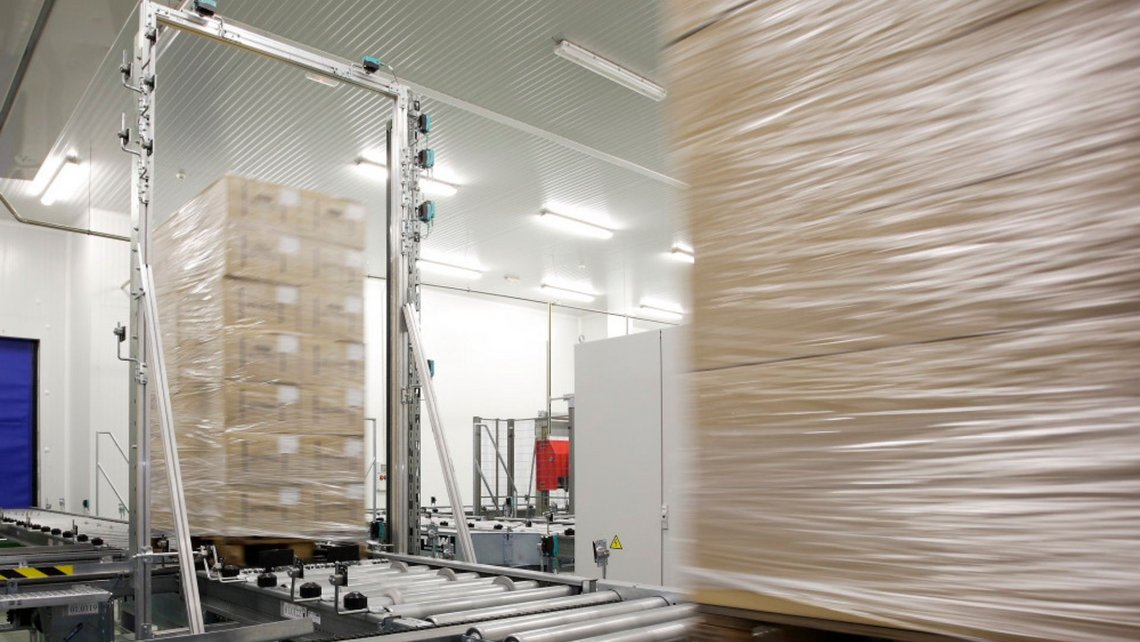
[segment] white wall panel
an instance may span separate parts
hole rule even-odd
[[[57,504],[60,497],[66,497],[71,470],[67,449],[69,424],[68,414],[67,315],[69,295],[67,259],[69,238],[61,233],[3,221],[0,225],[0,336],[39,339],[38,364],[38,455],[39,469],[38,492],[40,504]]]

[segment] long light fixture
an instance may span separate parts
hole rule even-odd
[[[563,231],[583,236],[602,239],[611,239],[614,232],[608,228],[544,208],[539,211],[540,220],[545,224]]]
[[[666,90],[660,85],[618,64],[567,40],[560,40],[554,50],[555,55],[575,63],[593,72],[632,90],[655,101],[662,101],[666,96]]]
[[[678,322],[683,320],[684,316],[683,310],[678,306],[661,302],[647,300],[643,300],[639,306],[639,311],[645,315],[668,321],[674,321]]]
[[[679,262],[691,264],[695,264],[695,257],[691,249],[678,245],[674,245],[670,251],[670,258]]]
[[[81,163],[75,156],[68,156],[56,171],[54,176],[41,196],[40,201],[44,206],[50,206],[59,200],[67,198],[75,192],[81,184],[83,178]]]
[[[474,268],[461,266],[427,259],[418,259],[417,266],[423,271],[441,275],[470,280],[476,280],[482,277],[482,271]]]
[[[444,198],[454,196],[458,191],[458,185],[434,178],[421,176],[419,180],[421,189],[425,195]],[[386,163],[362,156],[357,158],[354,162],[358,170],[373,178],[383,179],[387,177],[387,168]]]
[[[588,292],[542,283],[540,287],[540,291],[554,298],[587,303],[593,301],[596,295]]]

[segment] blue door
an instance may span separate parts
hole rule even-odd
[[[38,343],[34,340],[4,338],[0,336],[0,465],[4,472],[0,477],[0,508],[19,508],[36,506],[36,356]]]

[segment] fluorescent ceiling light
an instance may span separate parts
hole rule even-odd
[[[539,290],[556,299],[563,299],[587,303],[592,302],[595,298],[595,294],[551,285],[546,283],[542,283]]]
[[[544,208],[539,213],[540,220],[550,226],[571,233],[594,238],[605,239],[613,238],[613,231],[605,227]]]
[[[691,264],[695,263],[695,257],[692,250],[679,245],[675,245],[671,248],[670,255],[671,258],[677,261]]]
[[[455,185],[427,177],[421,177],[419,181],[421,190],[426,195],[444,198],[453,196],[457,193],[458,189]]]
[[[458,185],[422,175],[419,180],[421,190],[425,195],[444,198],[454,196],[458,191]],[[387,169],[386,162],[379,161],[371,157],[361,156],[354,161],[355,167],[362,173],[372,178],[387,179]]]
[[[311,72],[305,72],[304,77],[312,81],[333,88],[338,87],[340,83],[334,79],[324,75]]]
[[[684,312],[680,307],[669,303],[647,300],[643,300],[640,304],[639,311],[646,315],[669,321],[681,321],[684,317]]]
[[[419,259],[417,262],[417,267],[424,271],[441,275],[470,280],[476,280],[482,277],[482,271],[474,268],[461,266],[442,262],[425,259]]]
[[[556,55],[575,63],[608,79],[626,87],[655,101],[662,101],[666,96],[666,90],[660,85],[616,63],[566,40],[562,40],[557,43],[554,51]]]
[[[68,156],[56,171],[55,175],[41,196],[40,202],[47,207],[62,199],[65,199],[74,194],[81,185],[83,177],[81,163],[76,157]]]

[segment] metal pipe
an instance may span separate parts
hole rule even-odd
[[[67,225],[25,218],[20,215],[8,199],[0,192],[0,201],[16,221],[23,224],[57,230],[88,235],[91,236],[126,242],[130,242],[130,237],[85,228],[81,228]]]
[[[377,452],[377,442],[378,438],[377,425],[377,420],[374,418],[365,418],[365,422],[370,422],[372,426],[372,457],[369,472],[371,480],[371,511],[370,516],[373,521],[377,519],[377,508],[378,476],[377,463],[378,457]]]
[[[101,474],[108,484],[119,502],[120,507],[123,507],[127,505],[121,494],[100,463],[96,463],[96,467],[97,473]],[[99,515],[99,503],[98,482],[96,485],[96,514]],[[123,514],[120,510],[120,516]]]
[[[603,618],[584,622],[580,622],[516,633],[508,636],[505,642],[564,642],[637,628],[693,617],[697,613],[695,605],[687,604],[653,609]]]
[[[380,595],[391,599],[395,605],[404,604],[433,603],[458,598],[463,598],[508,592],[512,588],[502,584],[483,584],[471,587],[463,586],[445,586],[426,592],[422,591],[406,594],[398,589],[387,589]],[[524,590],[538,587],[537,582],[523,582],[518,584],[517,589]]]
[[[104,477],[119,501],[120,509],[120,518],[123,514],[123,510],[129,505],[123,499],[121,494],[105,470],[101,465],[100,448],[100,437],[104,435],[109,436],[125,462],[129,465],[130,461],[128,456],[117,439],[114,434],[108,431],[99,431],[96,433],[95,456],[95,460],[97,475],[95,487],[95,513],[97,518],[100,514],[100,497],[98,477],[100,473]]]
[[[349,583],[348,588],[352,590],[364,591],[369,590],[394,588],[403,591],[418,591],[422,589],[433,589],[454,584],[467,584],[477,579],[477,575],[473,577],[464,577],[457,579],[431,575],[420,574],[409,577],[391,577],[372,579]]]
[[[158,305],[151,266],[144,263],[142,270],[143,297],[145,308],[148,352],[153,380],[156,386],[156,396],[169,490],[171,512],[178,548],[177,553],[188,624],[191,633],[199,634],[204,633],[204,620],[194,563],[175,429],[173,411],[165,364],[158,313]]]
[[[548,333],[546,351],[546,419],[548,432],[553,429],[551,416],[552,412],[551,398],[552,394],[552,355],[553,333],[553,305],[548,303],[547,308],[548,318],[547,329]]]
[[[512,616],[530,615],[616,602],[620,601],[620,596],[614,591],[602,591],[582,594],[556,598],[494,606],[475,608],[469,610],[439,613],[425,619],[437,626],[445,626],[504,618]]]
[[[403,588],[397,587],[392,590],[398,590],[405,602],[424,601],[433,601],[437,595],[448,593],[459,593],[482,590],[489,587],[497,587],[505,591],[511,591],[529,588],[537,588],[538,584],[534,581],[516,582],[504,577],[482,577],[477,579],[459,581],[437,586],[431,586],[415,585]]]
[[[454,613],[472,609],[505,605],[510,608],[519,603],[532,602],[536,600],[546,600],[569,595],[571,588],[563,585],[497,594],[480,597],[474,597],[447,603],[435,603],[395,606],[388,609],[394,616],[422,619],[428,616],[445,613]]]
[[[667,607],[669,602],[661,597],[649,597],[589,608],[581,608],[555,613],[543,613],[491,622],[469,628],[467,634],[478,638],[498,640],[512,633],[525,631],[543,627],[550,627],[597,620],[597,619]]]
[[[463,504],[449,448],[444,430],[428,362],[425,354],[419,327],[411,302],[404,304],[404,321],[412,355],[419,374],[421,389],[426,402],[433,434],[450,504],[456,512],[457,517],[461,517]],[[464,517],[456,520],[456,552],[463,561],[477,562],[471,535]]]
[[[479,517],[482,513],[482,499],[480,481],[480,476],[486,484],[485,476],[482,471],[482,425],[480,417],[473,417],[473,477],[472,512],[474,517]]]
[[[583,592],[594,592],[597,583],[596,579],[566,574],[551,575],[547,573],[524,569],[511,569],[510,573],[513,578],[529,579],[541,581],[545,584],[566,584],[576,587]],[[440,568],[449,568],[459,571],[473,571],[482,573],[495,574],[503,572],[502,568],[484,564],[472,563],[441,559],[431,559],[431,565]],[[415,563],[424,559],[417,556],[389,554],[379,554],[380,558],[409,563]]]
[[[496,478],[498,474],[498,466],[501,466],[507,477],[508,487],[508,493],[513,494],[514,482],[511,470],[501,453],[498,445],[499,440],[488,432],[488,437],[493,447],[497,459]],[[496,424],[496,433],[497,431],[497,422]]]
[[[669,642],[687,640],[692,632],[700,622],[700,618],[695,617],[672,622],[663,623],[615,633],[608,634],[587,638],[580,642]]]
[[[613,591],[599,591],[595,593],[586,593],[548,600],[510,604],[500,607],[491,607],[461,611],[440,613],[426,619],[436,626],[445,626],[513,616],[524,616],[547,612],[595,606],[620,601],[622,597]]]

